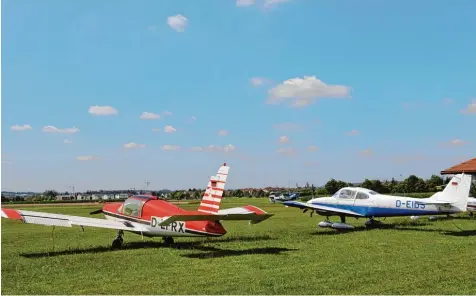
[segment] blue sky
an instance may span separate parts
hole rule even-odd
[[[368,178],[399,178],[412,174],[426,177],[460,161],[473,157],[476,145],[476,41],[474,37],[476,2],[472,0],[446,1],[429,0],[369,1],[266,0],[148,1],[3,0],[2,8],[2,190],[70,190],[67,186],[74,185],[77,190],[144,188],[144,180],[151,180],[150,189],[205,187],[208,176],[213,175],[224,160],[231,166],[228,188],[252,187],[311,183],[321,185],[331,178],[355,182]],[[142,112],[148,112],[149,119],[140,119]]]

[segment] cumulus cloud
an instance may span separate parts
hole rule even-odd
[[[184,16],[180,14],[178,14],[174,16],[169,16],[167,19],[167,24],[173,29],[178,32],[184,32],[185,28],[186,27],[188,23],[188,19]]]
[[[118,110],[110,106],[100,106],[94,105],[96,106],[90,106],[88,110],[89,113],[95,115],[99,115],[103,116],[108,115],[116,115],[118,114]]]
[[[158,114],[148,112],[144,112],[140,115],[140,119],[145,120],[152,120],[159,119],[160,117],[160,115]]]
[[[476,99],[473,99],[471,104],[468,105],[466,109],[461,110],[461,113],[466,114],[471,114],[475,115],[476,113]]]
[[[280,143],[284,144],[289,142],[289,138],[286,136],[281,136],[279,139],[279,143]]]
[[[284,148],[280,148],[276,150],[276,152],[282,155],[294,155],[296,154],[296,150],[295,149],[291,147],[285,147],[287,148],[282,147]]]
[[[461,139],[457,138],[458,139],[451,140],[448,144],[451,146],[461,146],[467,144],[467,142]]]
[[[272,82],[270,79],[262,77],[254,77],[252,78],[251,79],[251,84],[256,87],[261,86],[265,84],[273,83]]]
[[[314,102],[314,100],[321,97],[328,98],[350,98],[350,87],[342,85],[329,85],[316,78],[315,76],[305,76],[302,78],[294,78],[284,81],[268,91],[269,96],[267,102],[269,104],[278,104],[287,100],[291,100],[291,106],[298,107],[302,107],[307,106]]]
[[[346,135],[351,136],[355,136],[360,134],[360,133],[359,131],[354,129],[355,130],[351,130],[351,131],[345,133]]]
[[[319,148],[317,146],[311,145],[312,146],[308,146],[307,149],[309,152],[313,152],[318,151]]]
[[[66,144],[72,144],[73,142],[72,141],[68,139],[64,139],[63,143]]]
[[[139,144],[132,142],[125,144],[122,146],[127,149],[140,148],[144,148],[147,146],[144,144]]]
[[[255,0],[236,0],[236,6],[239,7],[243,7],[250,6],[254,4]]]
[[[192,151],[196,151],[215,152],[223,152],[228,153],[232,152],[236,150],[236,147],[231,144],[229,144],[222,147],[223,146],[210,145],[206,147],[200,147],[196,146],[191,148]]]
[[[54,133],[76,133],[80,131],[79,129],[75,127],[69,128],[58,128],[54,126],[48,125],[46,126],[44,126],[42,130],[43,132]]]
[[[279,3],[283,3],[291,1],[292,0],[265,0],[264,5],[266,7],[279,4]]]
[[[227,136],[228,135],[228,131],[226,130],[221,130],[216,133],[220,136]]]
[[[190,118],[195,121],[197,119],[195,118],[197,117],[193,116]]]
[[[29,125],[12,125],[11,128],[12,131],[23,131],[30,130],[33,128]]]
[[[77,156],[76,159],[80,161],[86,161],[95,160],[99,159],[99,157],[91,156]]]
[[[224,152],[231,152],[235,150],[235,147],[233,145],[229,144],[227,145],[223,148]]]
[[[172,151],[177,150],[181,147],[180,146],[168,145],[164,145],[160,148],[165,151]]]
[[[359,152],[361,153],[358,153],[362,156],[370,156],[374,154],[374,153],[372,149],[366,149]]]
[[[176,132],[176,128],[172,127],[174,126],[168,125],[164,127],[164,132],[168,133],[172,133]]]

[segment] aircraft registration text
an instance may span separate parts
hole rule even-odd
[[[181,221],[177,221],[173,222],[166,226],[160,226],[156,225],[162,220],[160,218],[156,217],[151,217],[151,227],[158,227],[162,230],[177,232],[181,233],[185,233],[185,222]]]
[[[421,209],[425,209],[425,204],[417,203],[419,202],[409,200],[405,202],[403,202],[400,200],[396,200],[396,207],[398,208],[403,207],[410,208]]]

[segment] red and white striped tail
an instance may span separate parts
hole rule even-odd
[[[225,162],[219,169],[216,175],[211,177],[209,181],[205,192],[198,210],[205,213],[214,214],[218,213],[223,194],[223,193],[228,175],[229,169],[229,165],[228,167]]]

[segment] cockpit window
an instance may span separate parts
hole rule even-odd
[[[124,203],[119,210],[122,214],[135,217],[140,217],[141,215],[142,208],[147,199],[143,199],[129,198]]]
[[[370,196],[363,192],[358,192],[356,196],[356,199],[368,199],[369,197]]]
[[[342,189],[340,192],[338,197],[344,199],[352,199],[354,196],[356,192],[354,190],[346,189]]]

